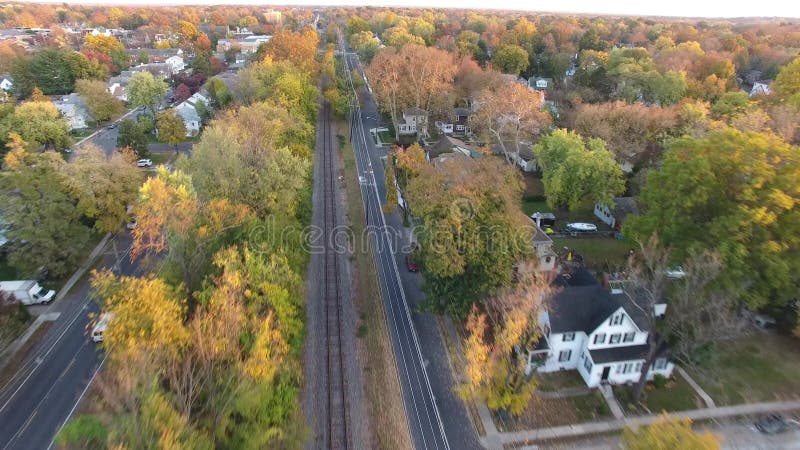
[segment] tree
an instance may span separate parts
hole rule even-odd
[[[550,117],[541,107],[543,100],[541,95],[518,83],[505,81],[501,83],[493,83],[478,93],[476,101],[478,110],[475,116],[475,123],[478,130],[488,135],[501,150],[509,164],[513,164],[512,153],[519,154],[524,144],[521,142],[531,140],[550,124]]]
[[[362,18],[356,15],[352,15],[348,20],[346,25],[347,29],[347,35],[350,36],[360,33],[365,32],[369,32],[371,33],[369,24]]]
[[[316,116],[318,91],[307,72],[303,72],[288,62],[275,62],[268,58],[259,63],[252,64],[239,72],[239,78],[234,91],[234,98],[245,104],[262,101],[270,99],[293,114],[309,122],[314,120]]]
[[[101,233],[116,232],[128,219],[127,207],[134,204],[138,196],[138,190],[143,180],[143,175],[132,163],[132,156],[126,160],[125,155],[116,152],[108,159],[103,150],[89,143],[77,150],[72,161],[64,167],[66,175],[66,184],[77,200],[77,208],[85,217],[94,220],[94,228]]]
[[[566,205],[571,209],[582,207],[591,207],[596,203],[611,205],[614,197],[625,191],[625,184],[621,168],[616,162],[612,154],[605,147],[605,143],[598,139],[590,139],[586,146],[581,136],[564,129],[560,129],[547,136],[534,146],[534,153],[544,174],[544,185],[548,203],[552,207]]]
[[[504,289],[487,301],[484,314],[476,305],[472,309],[467,324],[467,337],[464,344],[467,363],[468,384],[462,389],[462,393],[471,393],[486,402],[490,409],[507,411],[516,416],[523,412],[534,392],[535,382],[533,377],[525,374],[527,359],[524,355],[535,347],[544,334],[537,324],[543,300],[551,294],[553,288],[548,277],[537,270],[536,263],[528,261],[518,265],[518,281],[512,286]]]
[[[310,28],[306,28],[302,31],[296,33],[284,30],[275,33],[272,38],[266,45],[266,54],[271,56],[275,61],[289,61],[302,71],[309,73],[314,71],[316,67],[316,56],[319,45],[319,38],[316,32]]]
[[[83,223],[81,214],[76,206],[77,200],[64,186],[62,165],[66,164],[60,154],[53,152],[35,154],[20,148],[6,155],[5,168],[0,174],[0,204],[5,222],[12,225],[6,233],[8,241],[6,248],[9,263],[24,277],[33,276],[43,267],[52,275],[57,277],[68,273],[84,255],[83,248],[89,237],[89,228]]]
[[[148,145],[148,139],[143,127],[136,121],[129,119],[123,119],[120,124],[117,141],[117,148],[129,148],[134,151],[139,158],[146,158],[149,156]]]
[[[56,435],[55,440],[61,448],[77,450],[87,448],[103,448],[106,444],[108,434],[108,430],[99,417],[92,415],[81,415],[68,422]]]
[[[108,92],[105,83],[95,80],[77,80],[75,89],[85,100],[90,113],[95,120],[100,121],[106,121],[125,110],[123,103]]]
[[[748,94],[744,92],[727,92],[721,96],[713,105],[710,110],[712,118],[725,120],[730,123],[731,120],[739,116],[755,110],[758,105],[754,102],[750,101]]]
[[[143,106],[149,108],[152,116],[156,117],[158,104],[163,100],[168,88],[165,82],[159,79],[155,79],[151,73],[146,71],[133,73],[127,89],[129,102],[134,106],[139,107]]]
[[[410,33],[406,27],[402,26],[395,26],[384,31],[381,36],[382,41],[384,45],[397,48],[401,48],[409,44],[415,44],[419,46],[425,46],[425,42],[423,38]]]
[[[100,34],[97,35],[87,34],[84,48],[96,51],[111,58],[115,66],[120,70],[124,70],[129,66],[128,61],[128,57],[125,51],[124,45],[114,36],[108,36]]]
[[[353,34],[351,34],[349,38],[349,43],[359,56],[360,60],[368,64],[369,64],[380,49],[380,43],[371,31],[363,31]]]
[[[204,87],[209,94],[212,104],[208,106],[216,108],[223,109],[227,107],[231,101],[231,93],[224,81],[215,77],[211,77],[206,83]]]
[[[448,109],[452,103],[449,97],[455,73],[455,68],[452,54],[435,48],[426,47],[415,44],[409,44],[396,51],[392,49],[383,49],[366,69],[370,79],[382,81],[372,86],[381,108],[390,114],[396,131],[398,130],[398,118],[404,108],[417,107],[430,112],[434,110]]]
[[[522,72],[528,68],[529,62],[529,56],[526,50],[517,45],[511,44],[507,44],[499,47],[496,51],[492,58],[492,64],[503,72],[517,76]]]
[[[187,99],[192,95],[189,87],[185,84],[181,82],[175,90],[174,96],[176,102],[181,102]]]
[[[674,142],[666,153],[660,169],[651,170],[638,202],[643,213],[626,220],[624,233],[642,240],[657,230],[664,244],[672,248],[677,259],[682,259],[706,249],[717,249],[726,269],[720,277],[720,283],[742,294],[740,298],[752,309],[771,305],[779,307],[790,300],[797,277],[793,269],[798,263],[796,254],[790,250],[799,244],[797,235],[791,231],[798,218],[798,209],[793,207],[800,195],[793,186],[800,172],[800,162],[794,157],[795,149],[773,135],[725,129],[713,132],[701,139],[682,138]]]
[[[516,169],[496,159],[451,158],[436,167],[429,164],[420,165],[418,174],[408,181],[406,199],[421,224],[415,233],[420,243],[420,254],[425,280],[424,286],[428,299],[428,307],[437,311],[446,312],[458,318],[464,318],[469,312],[473,303],[503,287],[511,284],[514,264],[532,251],[530,243],[532,228],[529,221],[521,211],[518,202],[522,186]]]
[[[13,113],[0,120],[0,134],[3,142],[10,132],[16,133],[26,142],[45,149],[59,149],[68,148],[71,142],[69,126],[53,103],[32,101],[24,103],[16,108]]]
[[[797,57],[781,69],[771,87],[777,97],[785,102],[794,106],[800,108],[800,57]]]
[[[158,137],[161,142],[174,146],[176,154],[178,150],[178,144],[186,139],[187,131],[183,120],[178,114],[173,111],[165,111],[158,114],[156,124],[158,131]]]
[[[701,450],[716,450],[720,448],[720,439],[713,433],[706,431],[702,433],[697,433],[692,430],[692,422],[689,418],[672,420],[665,412],[661,419],[650,425],[641,427],[636,431],[626,427],[623,432],[622,439],[622,445],[627,450],[665,450],[672,449]]]

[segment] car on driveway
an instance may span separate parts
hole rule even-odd
[[[755,423],[755,427],[762,433],[767,434],[778,434],[788,430],[789,426],[786,420],[785,420],[780,416],[776,414],[772,414]]]
[[[146,167],[148,168],[152,166],[152,164],[153,164],[151,159],[139,159],[137,162],[137,166],[140,167]]]
[[[415,273],[418,272],[419,268],[416,262],[412,256],[413,255],[406,255],[406,265],[408,270]]]

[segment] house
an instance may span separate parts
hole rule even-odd
[[[577,370],[588,387],[597,387],[601,384],[621,384],[637,382],[648,352],[648,319],[644,314],[655,314],[655,311],[645,311],[627,295],[618,290],[611,291],[601,285],[584,269],[579,269],[568,279],[559,276],[558,282],[564,288],[551,298],[546,309],[539,317],[539,324],[544,331],[544,336],[533,348],[527,349],[526,373],[537,371],[542,373],[566,370]],[[653,379],[655,375],[670,376],[674,366],[662,348],[647,374],[647,379]],[[665,310],[666,305],[658,305],[661,312]]]
[[[209,99],[199,92],[197,92],[174,108],[175,113],[179,115],[183,119],[186,130],[186,136],[189,137],[196,136],[199,132],[202,125],[202,118],[198,109],[198,103],[202,102],[205,106],[209,106]]]
[[[398,133],[401,135],[412,135],[417,134],[421,137],[428,137],[428,128],[427,130],[428,117],[427,111],[416,107],[403,110],[402,114],[403,122],[398,124]]]
[[[170,68],[173,75],[183,70],[186,66],[182,57],[178,55],[174,55],[166,59],[164,63],[171,67]]]
[[[85,100],[76,93],[72,93],[53,101],[53,103],[67,121],[71,130],[86,128],[87,126],[87,121],[91,120],[91,117],[86,106]]]
[[[518,167],[524,172],[533,172],[538,168],[531,145],[522,145],[519,152],[511,152],[509,156]]]
[[[266,24],[270,24],[275,25],[281,24],[282,18],[282,14],[280,11],[276,11],[271,9],[266,12],[262,13]]]
[[[751,97],[758,95],[770,95],[770,82],[766,81],[758,81],[754,83],[749,95]]]
[[[553,87],[553,78],[537,77],[532,77],[528,79],[528,87],[532,89],[540,91],[544,91],[549,89]]]
[[[553,243],[552,239],[542,229],[539,225],[534,224],[534,232],[532,240],[533,247],[539,260],[538,269],[539,271],[548,272],[556,269],[557,256],[554,250],[552,249]]]
[[[159,78],[167,78],[175,73],[172,66],[166,63],[149,63],[147,64],[141,64],[130,68],[130,72],[141,72],[146,71],[151,73],[154,77]]]
[[[594,211],[595,216],[615,230],[620,230],[625,217],[630,214],[638,214],[639,210],[638,209],[634,197],[617,197],[612,200],[612,209],[599,203],[595,204]]]
[[[0,90],[4,91],[7,93],[12,91],[13,89],[13,79],[8,75],[3,75],[1,76],[0,77]]]
[[[428,161],[432,161],[441,155],[455,153],[467,156],[473,159],[478,159],[483,157],[483,153],[476,148],[456,138],[448,136],[443,136],[435,145],[425,150]]]
[[[235,37],[231,39],[220,39],[217,44],[216,51],[221,53],[226,51],[233,47],[238,46],[241,50],[242,53],[255,53],[260,45],[269,42],[273,36],[269,35],[254,35],[251,33],[239,33],[239,37]]]
[[[116,98],[122,101],[127,102],[127,87],[131,77],[127,75],[121,75],[112,77],[111,77],[107,84],[107,90]]]
[[[472,115],[471,111],[467,108],[454,108],[452,112],[453,127],[453,136],[462,136],[466,137],[472,135],[472,131],[470,125],[470,118]]]

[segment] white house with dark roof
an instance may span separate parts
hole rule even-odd
[[[428,137],[428,115],[426,111],[420,108],[413,107],[403,110],[402,114],[403,122],[398,124],[398,133],[401,135],[410,135],[419,134],[420,137]]]
[[[545,334],[534,349],[529,349],[526,371],[551,372],[566,370],[577,370],[589,387],[596,387],[602,384],[622,384],[638,381],[641,369],[649,349],[647,323],[644,310],[635,305],[632,300],[618,289],[613,291],[603,287],[585,270],[580,270],[572,274],[568,282],[562,279],[563,289],[551,298],[545,311],[539,316],[539,323]],[[669,378],[675,365],[661,352],[646,376],[651,379],[657,374]],[[664,314],[665,305],[658,305],[658,314]]]
[[[189,137],[194,136],[198,134],[202,125],[202,118],[199,113],[197,105],[202,102],[206,108],[209,104],[209,99],[199,92],[197,92],[174,108],[176,114],[177,114],[183,119],[186,130],[186,136]]]
[[[71,130],[86,128],[87,122],[91,120],[90,114],[83,98],[75,92],[64,96],[59,99],[54,99],[53,103],[68,123]]]

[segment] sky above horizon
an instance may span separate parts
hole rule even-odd
[[[800,0],[768,0],[754,1],[734,0],[730,1],[710,0],[669,0],[665,1],[621,0],[561,0],[546,2],[535,2],[528,0],[503,0],[496,2],[489,2],[482,0],[288,0],[272,3],[256,0],[167,0],[159,3],[163,5],[200,5],[217,4],[269,5],[336,6],[341,5],[368,6],[395,6],[437,8],[522,10],[534,12],[555,12],[597,14],[658,16],[723,18],[740,17],[777,17],[800,18]],[[68,1],[65,3],[102,4],[131,4],[148,6],[148,2],[141,0],[85,0],[76,2]]]

